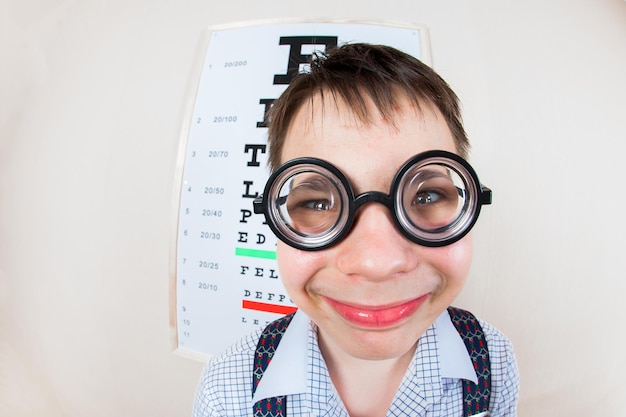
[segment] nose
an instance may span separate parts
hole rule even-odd
[[[336,247],[336,267],[343,274],[362,277],[369,280],[383,280],[392,278],[398,274],[416,269],[419,261],[415,249],[416,244],[405,238],[395,226],[388,208],[381,204],[369,203],[359,209],[349,234]]]

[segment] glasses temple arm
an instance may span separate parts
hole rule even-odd
[[[481,185],[481,190],[479,199],[481,204],[486,205],[488,205],[492,203],[492,190],[489,188],[485,186]]]

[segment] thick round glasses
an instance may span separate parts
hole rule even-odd
[[[319,250],[329,247],[338,242],[348,234],[354,221],[357,210],[366,203],[380,203],[389,208],[396,227],[406,238],[420,245],[431,247],[440,247],[456,242],[468,233],[478,218],[482,205],[491,204],[491,190],[481,185],[475,172],[467,161],[453,153],[438,150],[425,152],[414,156],[403,165],[394,177],[389,195],[374,190],[355,196],[347,177],[337,168],[324,160],[312,158],[300,158],[289,161],[279,167],[269,178],[262,195],[254,200],[254,213],[264,214],[268,225],[278,238],[290,246],[305,250]]]

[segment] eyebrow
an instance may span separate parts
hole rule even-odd
[[[431,167],[421,169],[421,168],[417,171],[416,175],[413,176],[413,178],[423,178],[427,180],[435,178],[443,178],[452,179],[450,168],[441,166],[446,172],[442,172]]]
[[[295,180],[290,181],[289,188],[289,192],[290,192],[297,188],[312,190],[317,191],[328,191],[328,185],[334,185],[333,181],[325,177],[320,174],[312,174],[307,177],[296,183]]]

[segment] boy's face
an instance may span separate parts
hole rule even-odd
[[[383,204],[371,203],[359,209],[352,229],[346,238],[330,248],[311,252],[296,249],[278,241],[278,261],[283,282],[292,300],[318,325],[321,349],[338,349],[351,356],[363,359],[393,359],[412,352],[418,339],[460,292],[468,274],[472,249],[470,235],[451,245],[437,248],[422,247],[404,238],[395,227],[389,211]],[[324,102],[318,97],[300,109],[293,120],[285,140],[281,163],[299,157],[314,157],[326,160],[338,167],[348,178],[357,194],[369,191],[389,192],[390,184],[396,172],[405,161],[417,153],[437,149],[456,152],[454,140],[440,111],[423,104],[421,111],[414,108],[409,101],[400,101],[392,123],[383,120],[373,107],[370,124],[362,124],[342,101],[334,102],[328,94]]]

